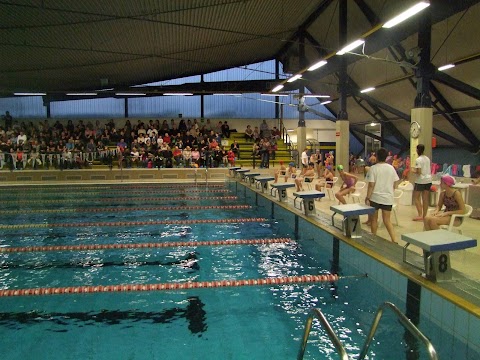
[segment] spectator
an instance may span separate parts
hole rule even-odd
[[[228,124],[227,121],[224,121],[223,125],[221,126],[221,130],[222,136],[226,138],[230,138],[230,129]]]
[[[235,141],[231,144],[230,148],[234,153],[236,158],[239,159],[240,159],[240,146],[237,141],[238,140],[233,140]]]
[[[250,125],[247,125],[247,127],[245,131],[245,139],[247,142],[252,141],[254,141],[254,133]]]

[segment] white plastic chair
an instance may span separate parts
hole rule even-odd
[[[443,229],[453,232],[457,232],[462,235],[462,230],[461,228],[464,222],[464,218],[469,217],[472,213],[474,208],[470,205],[465,204],[465,213],[463,214],[454,214],[451,216],[450,223],[447,225],[441,225],[440,228]],[[455,226],[455,221],[456,219],[460,219],[461,221],[459,225]]]
[[[394,216],[395,222],[394,226],[395,225],[399,226],[399,223],[397,213],[399,201],[403,194],[403,190],[397,189],[395,189],[394,192],[394,203],[392,206],[392,211]],[[382,218],[380,217],[378,225],[380,228],[383,224]]]
[[[303,181],[303,185],[304,183],[308,189],[308,190],[312,190],[312,186],[315,176],[316,175],[311,175],[313,176],[305,176]],[[308,182],[307,180],[308,178]]]
[[[348,195],[351,195],[353,203],[357,202],[360,203],[361,190],[362,190],[365,188],[366,184],[366,182],[361,181],[357,181],[357,182],[355,185],[355,192]]]
[[[392,207],[392,210],[395,220],[397,226],[399,225],[397,213],[399,201],[403,194],[403,190],[397,189],[395,189],[394,192],[394,203]]]
[[[339,177],[333,177],[333,179],[332,181],[328,181],[326,182],[332,186],[329,188],[325,186],[324,188],[324,192],[326,189],[326,192],[330,200],[333,199],[335,199],[334,187],[335,185],[338,181]]]

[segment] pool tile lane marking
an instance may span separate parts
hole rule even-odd
[[[103,285],[93,286],[59,287],[53,288],[8,289],[0,290],[0,297],[27,296],[74,294],[120,292],[162,291],[163,290],[179,290],[203,288],[237,287],[244,286],[273,285],[296,284],[307,283],[330,282],[338,281],[341,277],[336,274],[329,274],[325,275],[309,275],[274,278],[249,279],[241,280],[221,280],[196,282],[174,283],[142,284],[126,284],[102,286]]]
[[[0,248],[0,253],[40,252],[51,251],[79,251],[102,250],[130,249],[149,248],[183,247],[213,246],[238,245],[257,245],[270,244],[289,243],[293,241],[289,238],[275,238],[273,239],[237,239],[225,240],[203,241],[173,242],[149,243],[117,244],[104,244],[51,246],[16,247],[4,248]]]
[[[241,223],[264,222],[268,219],[262,218],[238,218],[236,219],[206,219],[184,220],[167,220],[145,221],[117,222],[79,223],[74,223],[30,224],[0,225],[0,229],[13,229],[36,228],[70,227],[68,228],[77,227],[109,227],[116,226],[114,227],[144,225],[168,225],[172,224],[179,225],[184,225],[210,223]]]

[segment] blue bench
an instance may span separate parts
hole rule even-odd
[[[272,185],[271,183],[270,195],[275,198],[278,193],[280,203],[281,202],[285,202],[288,200],[287,193],[287,188],[295,187],[295,184],[291,183],[274,183]]]
[[[255,177],[256,187],[258,188],[262,187],[261,188],[263,194],[268,188],[268,181],[270,181],[274,180],[274,177],[272,176],[257,176]]]
[[[452,273],[450,263],[450,251],[460,250],[477,246],[477,240],[470,237],[440,229],[413,233],[403,234],[400,236],[406,243],[403,249],[403,261],[423,271],[428,279],[435,281],[448,280],[452,280]],[[410,244],[420,247],[423,251],[423,268],[407,260],[407,249]]]
[[[325,193],[315,190],[310,190],[306,191],[299,191],[293,193],[294,197],[294,207],[300,210],[304,210],[306,216],[312,215],[316,214],[315,199],[325,197]],[[297,207],[297,201],[300,197],[299,205]]]
[[[332,224],[335,228],[334,217],[338,213],[344,216],[342,223],[342,228],[338,228],[343,231],[344,235],[351,238],[361,238],[361,223],[359,217],[361,215],[372,214],[376,211],[373,207],[356,203],[358,204],[332,205],[329,209],[333,211],[332,218]]]

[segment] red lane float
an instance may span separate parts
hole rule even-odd
[[[84,188],[87,190],[102,190],[109,189],[113,190],[138,189],[159,189],[166,188],[193,187],[200,188],[204,187],[209,188],[223,188],[226,186],[222,184],[180,183],[174,184],[143,185],[142,184],[138,185],[133,184],[125,185],[116,185],[112,186],[108,185],[102,186],[77,186],[76,189],[80,188]],[[16,186],[14,187],[8,186],[0,188],[0,192],[6,191],[11,192],[16,190],[22,192],[37,192],[40,190],[48,192],[49,191],[57,193],[59,188],[65,188],[67,191],[71,187],[63,186],[36,186],[32,185],[27,187],[21,186]]]
[[[93,208],[61,209],[35,209],[13,210],[6,210],[0,211],[0,214],[14,214],[37,213],[55,213],[76,212],[80,213],[85,212],[115,212],[138,211],[163,211],[192,210],[205,210],[214,209],[227,210],[252,209],[252,205],[212,205],[210,206],[169,206],[147,207],[134,207],[112,208]]]
[[[177,189],[162,189],[165,191],[155,191],[155,194],[169,193],[172,194],[193,193],[197,193],[209,191],[207,192],[211,193],[227,193],[231,191],[227,189],[185,189],[181,190]],[[68,192],[61,195],[67,194],[67,196],[78,195],[97,195],[95,196],[102,195],[102,196],[109,195],[113,195],[118,194],[118,191],[102,191],[101,193],[98,191],[85,191],[81,192]],[[146,191],[128,191],[129,194],[136,195],[147,195]],[[44,193],[39,192],[31,195],[29,195],[29,199],[36,198],[44,196]],[[151,196],[151,191],[149,191],[147,196]],[[10,200],[6,199],[9,201],[16,201],[14,200]]]
[[[66,202],[70,203],[85,202],[110,202],[108,203],[116,202],[132,202],[135,198],[97,199],[78,199],[63,199],[41,200],[43,201],[35,200],[13,200],[3,201],[3,203],[27,204],[30,203],[61,203]],[[176,201],[189,200],[207,200],[205,201],[214,200],[237,200],[238,196],[225,196],[207,197],[191,196],[189,197],[179,197],[157,198],[153,197],[148,199],[149,202]]]
[[[152,291],[175,290],[183,290],[205,288],[237,287],[246,286],[273,285],[300,284],[328,282],[339,281],[340,277],[336,274],[328,274],[326,275],[309,275],[274,278],[249,279],[241,280],[223,280],[195,282],[173,283],[141,284],[126,284],[102,286],[103,285],[93,286],[61,287],[51,288],[10,289],[0,290],[0,297],[27,296],[52,295],[80,294],[93,293],[120,292],[133,292]]]
[[[34,224],[0,225],[0,229],[13,229],[36,228],[70,227],[68,228],[77,227],[113,227],[147,225],[145,226],[154,225],[184,225],[210,223],[235,223],[258,222],[265,222],[266,218],[239,218],[235,219],[203,219],[181,220],[167,220],[145,221],[119,222],[100,222],[92,223],[94,222],[78,223],[63,223],[41,224]]]
[[[22,247],[0,248],[0,253],[40,252],[53,251],[79,251],[102,250],[132,249],[153,248],[182,247],[214,246],[243,245],[252,245],[275,244],[292,242],[291,238],[275,238],[273,239],[239,239],[225,240],[203,241],[173,242],[151,243],[114,244],[94,244],[76,245],[54,246],[42,246]]]

